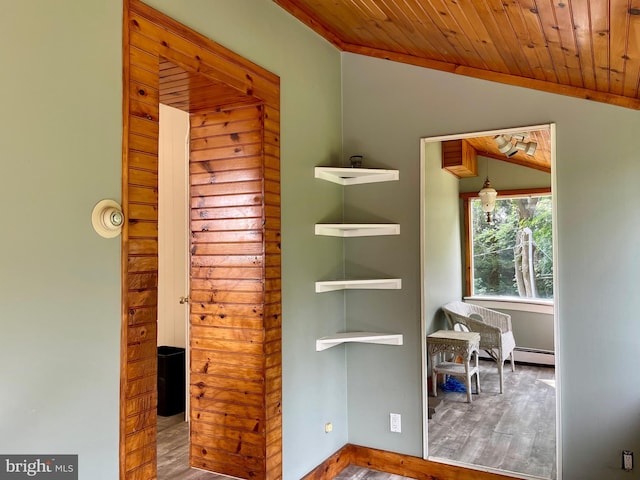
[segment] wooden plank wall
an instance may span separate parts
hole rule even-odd
[[[235,428],[236,441],[229,441],[232,428],[225,421],[223,430],[212,430],[209,428],[216,423],[205,418],[200,423],[210,429],[199,430],[197,441],[208,453],[230,449],[233,444],[242,459],[236,464],[251,466],[255,479],[281,479],[280,249],[280,197],[279,197],[279,78],[136,0],[125,0],[123,19],[123,209],[127,221],[122,232],[122,334],[121,334],[121,382],[120,382],[120,480],[150,480],[156,478],[156,429],[157,385],[156,325],[157,323],[158,98],[172,93],[160,86],[159,60],[169,61],[194,75],[205,75],[212,82],[209,96],[200,88],[198,98],[210,100],[209,110],[227,111],[239,115],[254,112],[235,126],[252,132],[247,145],[254,144],[258,149],[248,156],[251,166],[232,166],[233,153],[226,160],[220,158],[215,171],[203,175],[193,171],[194,187],[204,188],[205,178],[215,177],[214,187],[253,184],[253,204],[245,205],[231,192],[217,196],[232,202],[220,210],[206,208],[197,212],[193,227],[203,233],[204,223],[212,219],[199,217],[200,212],[218,212],[229,218],[219,220],[226,231],[244,230],[248,232],[244,242],[220,241],[218,247],[228,248],[227,256],[216,257],[223,263],[215,266],[216,273],[228,272],[225,284],[201,282],[195,300],[212,300],[212,305],[225,305],[226,312],[243,305],[255,305],[255,312],[224,313],[240,323],[226,326],[194,324],[198,350],[192,359],[202,370],[205,364],[200,363],[210,349],[213,359],[223,353],[230,365],[239,365],[240,360],[231,358],[242,353],[243,361],[253,354],[253,364],[241,366],[259,375],[246,377],[240,388],[234,376],[219,374],[219,383],[201,383],[197,377],[193,380],[194,405],[210,399],[225,407],[214,411],[231,418],[238,410],[246,409],[249,418],[261,420],[257,432]],[[195,150],[202,151],[202,144],[217,137],[212,133],[194,139]],[[252,107],[214,109],[215,99],[225,104],[248,104]],[[249,351],[221,351],[222,345],[232,343]],[[249,479],[247,469],[221,472]],[[253,280],[255,292],[243,290]],[[228,338],[212,335],[213,332],[230,335]],[[211,408],[202,408],[207,414],[214,412]],[[188,101],[185,108],[193,107]]]
[[[191,386],[191,465],[240,478],[280,478],[280,442],[281,360],[280,319],[279,170],[278,151],[272,156],[264,155],[265,150],[277,147],[277,131],[263,133],[266,114],[263,106],[247,106],[191,115],[190,181],[191,185]],[[274,454],[266,453],[276,440]],[[270,109],[270,117],[277,116],[277,111]],[[267,204],[266,196],[275,202]]]

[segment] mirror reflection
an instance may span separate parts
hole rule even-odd
[[[442,272],[438,289],[424,282],[423,291],[425,308],[426,360],[427,455],[429,459],[554,480],[556,476],[556,412],[554,318],[553,193],[551,189],[551,133],[549,127],[536,130],[508,131],[475,137],[424,143],[424,235],[425,269]],[[438,240],[433,240],[433,232],[438,232]]]

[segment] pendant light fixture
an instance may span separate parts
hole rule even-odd
[[[486,219],[487,223],[492,224],[493,222],[491,213],[494,211],[497,194],[497,192],[491,185],[487,174],[483,187],[479,192],[478,195],[481,201],[483,211],[486,215]]]

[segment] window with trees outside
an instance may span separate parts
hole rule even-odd
[[[488,223],[479,198],[472,197],[468,198],[469,226],[467,261],[471,262],[467,271],[471,277],[467,282],[467,293],[473,296],[508,297],[515,297],[531,299],[553,299],[552,210],[552,198],[549,192],[541,194],[498,195],[492,217],[492,222]]]

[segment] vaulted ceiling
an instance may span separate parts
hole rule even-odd
[[[343,51],[386,59],[498,82],[599,101],[629,108],[640,109],[640,0],[272,0]]]

